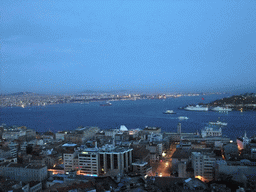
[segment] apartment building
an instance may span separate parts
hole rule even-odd
[[[152,175],[152,167],[149,166],[148,162],[142,162],[138,161],[134,163],[132,163],[133,171],[134,173],[139,174],[143,176],[148,175]]]
[[[78,151],[73,150],[69,150],[64,153],[63,154],[64,171],[67,172],[74,170],[77,170],[78,168],[78,163],[75,163],[78,161],[76,160],[78,157]]]
[[[96,144],[95,148],[80,147],[79,150],[75,150],[67,152],[63,154],[64,166],[64,170],[67,172],[74,170],[77,170],[77,174],[80,175],[96,176],[105,175],[115,176],[119,174],[122,175],[130,169],[132,165],[132,153],[133,149],[124,147],[119,147],[112,145],[105,145],[99,149]]]
[[[96,149],[94,150],[88,149],[85,151],[83,151],[78,154],[78,160],[79,170],[78,174],[80,175],[84,175],[97,176],[99,175],[99,155],[97,150]]]
[[[194,176],[195,178],[199,178],[200,180],[208,182],[214,179],[215,172],[214,170],[215,168],[216,158],[214,154],[210,153],[192,152],[192,166],[194,170]]]
[[[100,148],[94,147],[96,148],[86,148],[81,151],[78,156],[79,164],[79,173],[82,175],[89,175],[93,176],[106,175],[115,176],[119,174],[123,176],[124,172],[128,172],[129,168],[131,168],[132,160],[132,151],[133,149],[122,147],[117,147],[113,145],[104,145],[104,146]]]

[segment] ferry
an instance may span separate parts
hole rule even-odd
[[[216,125],[223,126],[227,126],[227,123],[226,122],[222,122],[218,121],[216,122],[209,122],[210,125]]]
[[[208,111],[208,107],[206,107],[197,105],[195,106],[188,106],[184,108],[185,110],[192,111]]]
[[[167,111],[163,112],[165,114],[177,114],[172,110],[165,110]]]
[[[111,106],[113,104],[109,102],[102,104],[99,105],[102,106]]]
[[[179,116],[178,119],[181,120],[185,120],[190,119],[188,117],[184,116]]]
[[[215,107],[212,109],[213,111],[226,112],[232,111],[232,109],[230,108],[225,107],[227,108],[223,107],[216,106],[218,107]]]

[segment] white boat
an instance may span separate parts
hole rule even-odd
[[[172,110],[167,110],[163,113],[166,114],[177,114]]]
[[[194,111],[208,111],[208,107],[206,107],[197,105],[195,106],[188,106],[184,108],[185,110]]]
[[[213,125],[226,126],[227,126],[227,123],[226,122],[222,122],[218,121],[216,122],[209,122],[209,124]]]
[[[188,117],[184,116],[179,116],[178,119],[181,120],[185,120],[190,119]]]
[[[230,108],[225,107],[227,108],[223,107],[220,107],[218,106],[216,107],[215,107],[211,110],[216,111],[218,111],[223,112],[221,111],[225,112],[228,111],[226,112],[231,111],[233,110]]]

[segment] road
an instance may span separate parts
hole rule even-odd
[[[166,154],[162,156],[159,162],[155,162],[151,164],[152,168],[152,170],[153,176],[168,177],[169,177],[171,172],[172,166],[172,160],[171,158],[173,154],[176,150],[176,145],[172,144],[168,150],[167,150]]]

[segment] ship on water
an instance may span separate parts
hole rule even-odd
[[[181,120],[188,120],[189,118],[185,116],[179,116],[178,119]]]
[[[105,102],[107,103],[100,104],[100,106],[111,106],[113,104],[109,102]]]
[[[213,111],[226,112],[232,111],[232,109],[230,108],[217,106],[217,107],[212,108]]]
[[[208,111],[208,107],[206,106],[207,107],[197,105],[195,106],[188,106],[184,108],[185,110],[192,111]]]
[[[165,110],[167,111],[163,112],[165,114],[177,114],[172,110]]]
[[[225,122],[218,121],[216,122],[209,122],[210,125],[214,125],[223,126],[227,126],[227,123]]]

